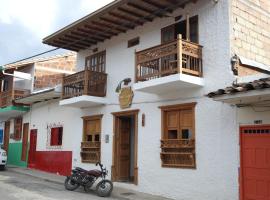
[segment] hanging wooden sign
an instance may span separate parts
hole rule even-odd
[[[124,87],[126,88],[122,88],[119,95],[119,101],[121,109],[129,108],[131,106],[133,98],[134,93],[133,92],[131,87]]]

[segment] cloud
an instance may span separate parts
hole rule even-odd
[[[24,28],[29,30],[39,37],[42,37],[47,34],[51,29],[51,25],[56,16],[56,10],[59,5],[55,4],[53,0],[40,1],[34,0],[24,0],[26,1],[18,0],[10,0],[8,1],[0,0],[1,7],[0,8],[0,22],[7,24],[11,24],[18,23],[22,24]]]
[[[42,44],[42,39],[47,36],[56,31],[105,5],[113,1],[111,0],[100,0],[98,1],[88,0],[18,0],[0,0],[0,54],[0,65],[39,53],[53,48],[49,46]]]

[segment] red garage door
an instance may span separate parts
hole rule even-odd
[[[241,175],[240,180],[241,200],[270,200],[270,126],[253,126],[251,127],[243,127],[240,129],[241,133]]]

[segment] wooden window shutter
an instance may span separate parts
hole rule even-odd
[[[97,115],[95,116],[91,116],[83,117],[83,140],[81,144],[81,156],[82,162],[89,163],[95,163],[99,161],[100,161],[100,154],[101,140],[100,142],[101,134],[101,123],[102,115]]]
[[[184,104],[168,106],[164,106],[160,107],[162,112],[162,128],[161,151],[161,155],[162,166],[165,167],[193,168],[196,168],[195,143],[195,103],[191,103],[189,104]]]

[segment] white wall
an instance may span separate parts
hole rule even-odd
[[[189,12],[190,16],[199,14],[199,42],[203,47],[203,65],[205,85],[202,89],[177,91],[173,93],[160,95],[152,95],[136,91],[131,109],[140,109],[138,135],[138,148],[139,186],[129,184],[118,184],[129,188],[184,200],[198,199],[221,200],[238,199],[238,175],[239,157],[238,136],[236,120],[236,109],[228,105],[213,101],[203,96],[209,92],[232,84],[234,77],[231,72],[230,59],[230,52],[229,1],[221,0],[216,4],[209,0],[202,0],[195,4],[188,5],[185,10],[179,9],[171,15],[176,16]],[[114,92],[117,85],[122,79],[129,77],[134,80],[134,52],[156,45],[160,44],[160,29],[173,23],[174,18],[162,18],[135,29],[98,45],[100,51],[106,49],[106,71],[109,75],[107,97],[109,104],[103,107],[83,109],[83,115],[104,114],[102,121],[102,162],[110,169],[112,162],[113,117],[110,112],[121,111],[118,102],[118,94]],[[162,105],[185,103],[194,101],[198,103],[196,107],[196,154],[197,170],[161,168],[160,152],[161,120],[161,113],[158,107]],[[77,70],[83,70],[85,57],[91,54],[91,50],[79,52],[77,66],[81,66]],[[90,168],[94,165],[80,164],[80,149],[76,148],[73,153],[74,157],[77,161],[73,165]],[[127,48],[127,40],[140,36],[140,44],[132,48]],[[144,112],[146,116],[146,127],[141,127],[141,116]],[[110,143],[104,143],[105,134],[110,134]],[[80,143],[81,139],[77,136],[73,143]]]
[[[32,64],[30,65],[24,69],[19,71],[22,72],[26,73],[31,74],[32,80],[26,80],[18,79],[18,81],[15,77],[16,81],[13,82],[15,83],[14,88],[17,89],[28,90],[32,91],[33,87],[34,77],[34,64]]]
[[[130,184],[117,184],[140,191],[174,198],[180,200],[196,200],[200,199],[219,200],[238,199],[238,168],[239,164],[238,151],[238,137],[235,107],[213,101],[203,95],[209,92],[229,85],[233,82],[234,78],[230,69],[230,49],[229,0],[221,0],[216,4],[209,0],[202,0],[197,3],[186,6],[185,10],[179,9],[171,15],[176,16],[188,12],[191,16],[199,14],[199,42],[203,47],[203,65],[205,86],[200,89],[176,91],[168,94],[157,95],[135,92],[134,99],[131,109],[139,109],[138,140],[138,186]],[[173,18],[159,18],[152,22],[106,41],[98,46],[99,51],[106,49],[106,71],[108,75],[108,84],[107,95],[108,105],[91,108],[80,109],[63,107],[59,107],[57,101],[37,104],[32,107],[30,112],[25,115],[24,122],[30,122],[30,128],[39,128],[38,135],[37,150],[46,150],[47,130],[47,123],[62,123],[64,127],[63,144],[63,150],[73,150],[73,166],[80,166],[90,170],[94,165],[81,163],[80,152],[80,144],[82,140],[82,116],[103,114],[102,124],[101,151],[101,160],[110,171],[112,162],[113,117],[111,113],[121,111],[118,101],[118,95],[114,90],[122,79],[129,77],[134,81],[135,73],[134,52],[156,45],[160,44],[160,29],[175,22]],[[196,112],[196,157],[197,169],[162,168],[160,157],[161,121],[161,112],[158,107],[162,105],[178,104],[197,101]],[[84,69],[84,59],[91,54],[90,50],[78,52],[77,61],[78,71]],[[127,40],[140,36],[140,44],[131,48],[127,48]],[[141,127],[141,117],[144,112],[146,117],[146,127]],[[110,136],[110,143],[105,143],[105,134]]]
[[[270,110],[267,104],[265,107],[255,107],[257,106],[250,107],[246,107],[238,108],[237,113],[237,115],[239,126],[252,125],[254,125],[254,121],[262,120],[262,124],[270,124]]]
[[[30,123],[30,129],[38,129],[37,151],[50,151],[55,150],[72,151],[73,147],[73,137],[77,137],[81,139],[82,135],[82,131],[81,129],[82,125],[82,121],[80,117],[80,110],[71,108],[67,108],[59,106],[59,102],[57,100],[51,101],[36,104],[32,105],[32,106],[29,112],[23,116],[23,123]],[[63,132],[62,147],[55,149],[47,146],[48,134],[49,129],[46,127],[52,124],[59,125],[63,125]],[[77,148],[81,145],[77,143],[78,147]]]

